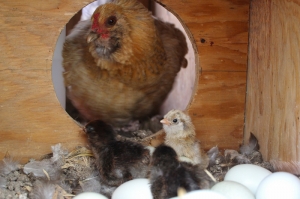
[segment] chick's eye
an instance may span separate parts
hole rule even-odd
[[[107,18],[106,23],[108,26],[114,26],[116,24],[117,20],[118,19],[114,16],[111,16]]]
[[[173,119],[173,123],[177,123],[178,120],[177,119]]]

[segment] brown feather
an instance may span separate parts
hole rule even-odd
[[[63,65],[65,70],[64,77],[68,97],[83,116],[88,120],[100,119],[115,126],[121,126],[127,124],[130,120],[147,118],[156,114],[167,95],[172,88],[174,80],[182,65],[186,61],[184,57],[187,51],[187,47],[184,35],[180,31],[170,24],[155,20],[147,9],[142,4],[135,0],[116,0],[111,3],[104,4],[96,9],[94,14],[99,13],[99,17],[91,18],[96,21],[102,30],[94,33],[91,29],[92,21],[86,21],[80,22],[66,39],[63,51]],[[116,24],[112,26],[107,26],[107,19],[111,16],[115,16],[117,20]],[[103,35],[99,34],[102,31]]]

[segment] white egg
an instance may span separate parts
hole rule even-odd
[[[268,170],[262,167],[256,165],[250,164],[243,164],[232,167],[225,175],[224,181],[234,181],[239,183],[245,186],[255,195],[258,187],[261,181],[266,177],[272,173]]]
[[[198,191],[193,191],[186,194],[180,197],[174,197],[170,199],[195,199],[199,198],[216,199],[231,199],[227,197],[216,192],[209,190],[196,190]]]
[[[142,179],[136,179],[128,181],[119,186],[113,193],[112,195],[112,199],[153,199],[150,187],[151,186],[149,181],[150,180],[141,178]]]
[[[98,193],[92,192],[83,192],[85,193],[81,193],[74,197],[73,199],[108,199],[108,198]]]
[[[285,172],[277,172],[270,175],[263,180],[260,184],[257,191],[256,195],[256,199],[284,199],[282,198],[291,199],[300,199],[300,179],[295,176],[289,173]]]
[[[255,199],[254,195],[253,194],[248,188],[241,184],[236,182],[230,181],[223,181],[214,185],[211,189],[211,190],[219,193],[229,198],[230,199]]]

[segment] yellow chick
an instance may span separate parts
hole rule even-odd
[[[163,128],[166,134],[165,140],[165,144],[171,146],[176,152],[178,156],[180,161],[190,162],[193,164],[201,164],[205,169],[208,165],[208,158],[206,154],[202,153],[200,147],[200,143],[195,136],[196,135],[194,126],[189,116],[183,112],[179,110],[170,110],[164,117],[160,122],[163,124]]]

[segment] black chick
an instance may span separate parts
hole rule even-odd
[[[174,149],[168,146],[164,145],[159,145],[155,150],[152,156],[151,165],[150,179],[151,187],[151,191],[154,199],[164,199],[172,197],[177,196],[177,191],[179,187],[184,188],[187,192],[204,188],[209,188],[211,181],[205,172],[196,165],[191,164],[186,162],[179,162],[178,157]]]
[[[112,186],[118,186],[123,183],[129,180],[136,178],[146,178],[148,171],[148,167],[150,163],[150,155],[149,150],[144,147],[143,145],[129,141],[117,141],[115,138],[115,133],[112,127],[104,122],[99,120],[95,120],[87,124],[84,129],[88,137],[88,141],[94,155],[96,159],[96,164],[100,174],[100,178],[101,182],[107,185]]]

